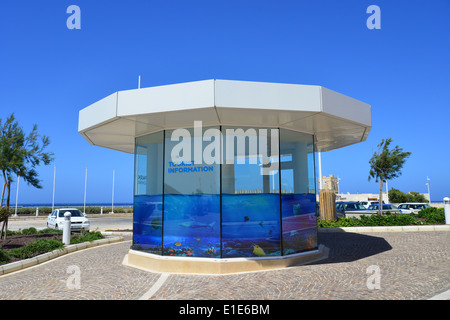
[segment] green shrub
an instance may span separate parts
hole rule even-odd
[[[14,231],[8,230],[7,232],[7,236],[23,235],[38,234],[59,234],[63,232],[63,230],[54,229],[50,228],[47,228],[40,230],[35,229],[37,228],[31,227],[30,228],[24,229],[20,231]]]
[[[92,241],[102,239],[105,237],[98,231],[94,231],[96,232],[87,232],[79,235],[75,235],[71,237],[70,243],[72,244],[83,243],[81,242]]]
[[[430,224],[445,224],[445,217],[444,208],[428,207],[430,208],[422,209],[417,215],[417,217],[421,219],[425,219],[425,223]]]
[[[54,239],[42,239],[32,242],[21,248],[14,249],[10,250],[9,254],[14,257],[24,259],[30,258],[36,255],[52,251],[58,249],[63,248],[64,244],[60,240]]]
[[[9,256],[8,252],[5,251],[0,249],[0,264],[3,264],[8,262],[9,260]]]
[[[36,228],[32,227],[25,229],[22,230],[22,234],[25,235],[37,234],[38,232]]]
[[[0,249],[0,264],[8,263],[11,257],[21,259],[25,259],[33,257],[33,256],[53,251],[53,250],[60,249],[64,247],[64,245],[60,239],[40,239],[30,243],[20,248],[13,249],[8,252]],[[79,235],[75,235],[71,237],[71,244],[74,244],[88,241],[92,241],[105,238],[99,231],[94,232],[88,232]],[[34,228],[29,228],[24,230],[21,232],[15,232],[14,235],[27,234],[52,233],[62,233],[62,231],[48,228],[38,231]]]
[[[38,233],[41,234],[59,234],[63,233],[63,230],[56,229],[50,228],[44,228],[46,229],[39,230]]]
[[[342,227],[365,226],[395,226],[412,225],[423,224],[423,222],[414,218],[414,216],[407,214],[392,214],[380,216],[376,214],[370,215],[363,215],[358,219],[353,217],[351,218],[342,218],[338,220],[332,221],[327,221],[318,219],[318,227]]]

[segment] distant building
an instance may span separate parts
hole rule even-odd
[[[379,199],[379,194],[364,193],[360,194],[352,194],[349,193],[345,194],[337,194],[336,197],[336,201],[378,201]],[[385,203],[389,203],[388,196],[387,192],[383,192],[382,195],[382,201]]]

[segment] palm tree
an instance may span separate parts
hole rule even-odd
[[[400,176],[402,167],[406,160],[411,154],[410,152],[403,152],[403,149],[396,145],[394,149],[388,149],[393,139],[389,138],[387,139],[382,139],[382,142],[378,145],[379,151],[375,152],[369,162],[370,166],[370,170],[368,179],[369,181],[374,178],[376,182],[380,182],[379,197],[379,209],[378,214],[382,215],[382,196],[383,182]]]

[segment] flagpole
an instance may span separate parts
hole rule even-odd
[[[86,197],[87,181],[87,169],[86,167],[85,176],[85,183],[84,198],[84,211],[83,213],[85,214],[86,201]]]
[[[54,173],[53,186],[53,190],[52,205],[52,212],[54,211],[54,207],[55,191],[55,183],[56,169],[56,165],[54,165]]]
[[[114,213],[114,186],[115,174],[115,170],[113,170],[113,175],[112,190],[112,213]]]

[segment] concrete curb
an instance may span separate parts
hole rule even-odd
[[[27,268],[47,261],[72,252],[101,245],[113,243],[123,241],[123,237],[112,237],[89,242],[85,242],[77,244],[69,245],[61,249],[59,249],[30,258],[14,262],[0,266],[0,276]]]
[[[132,236],[133,234],[133,232],[131,231],[102,231],[100,232],[104,235],[123,236]]]
[[[416,232],[427,231],[450,231],[450,225],[412,225],[410,226],[378,226],[356,227],[319,227],[318,230],[320,232],[353,232],[357,233],[362,232],[405,232],[412,231]]]

